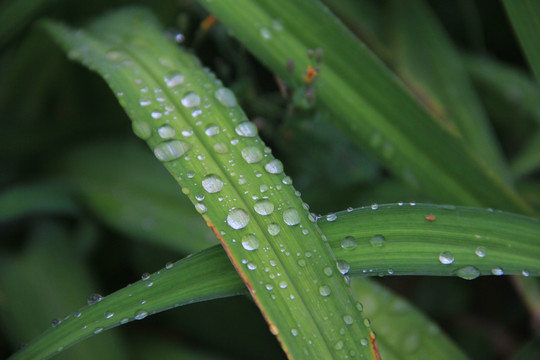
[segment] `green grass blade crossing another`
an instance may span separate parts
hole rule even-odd
[[[125,9],[105,16],[91,24],[87,30],[73,31],[62,25],[49,23],[48,28],[54,36],[68,51],[69,56],[101,74],[111,87],[132,120],[135,134],[146,141],[157,157],[181,185],[182,189],[215,232],[234,265],[288,356],[296,359],[320,357],[327,359],[362,355],[366,358],[375,358],[374,336],[342,275],[334,270],[335,260],[322,234],[291,184],[292,180],[283,173],[283,166],[258,137],[255,125],[248,121],[232,93],[193,57],[165,38],[162,30],[150,14],[140,9]],[[363,345],[358,339],[364,339],[368,346]]]

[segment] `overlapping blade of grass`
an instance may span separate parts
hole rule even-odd
[[[314,90],[318,101],[331,113],[331,121],[347,131],[359,145],[366,147],[397,175],[417,187],[438,202],[495,207],[517,212],[530,212],[529,206],[491,170],[486,167],[463,141],[450,133],[428,114],[411,96],[389,71],[318,1],[236,1],[232,3],[200,1],[203,5],[231,30],[236,37],[264,63],[278,75],[296,87],[306,87],[306,71],[310,65],[316,66],[316,59],[308,57],[308,50],[321,48],[324,53]],[[289,59],[293,60],[295,65],[294,74],[289,76],[290,68],[286,66]]]
[[[540,50],[538,46],[540,38],[540,3],[535,0],[525,0],[519,1],[503,0],[508,15],[532,70],[535,75],[538,82],[540,83]]]
[[[48,327],[48,333],[54,334],[55,329],[50,326],[62,320],[67,308],[74,309],[95,287],[91,274],[85,267],[83,259],[73,245],[77,240],[68,229],[53,221],[44,221],[32,228],[24,250],[18,254],[3,252],[0,261],[0,287],[2,291],[2,301],[0,305],[0,315],[7,339],[15,348],[27,343]],[[73,349],[58,358],[87,360],[94,359],[114,360],[128,359],[126,344],[114,331],[107,337],[96,338]],[[16,357],[22,359],[43,359],[46,355],[56,353],[62,345],[57,341],[48,350],[47,354],[32,355],[32,345],[29,352]],[[54,336],[48,340],[50,344],[55,341]]]
[[[319,225],[327,236],[337,259],[341,259],[348,264],[353,275],[429,275],[458,276],[469,279],[484,275],[518,274],[540,276],[540,247],[537,236],[540,232],[540,221],[534,218],[497,211],[463,207],[403,203],[366,207],[329,215],[319,221]]]
[[[110,226],[134,239],[148,239],[157,245],[176,250],[180,254],[188,254],[203,250],[219,242],[198,213],[194,211],[191,203],[179,190],[178,186],[163,167],[148,152],[144,145],[135,143],[135,140],[107,140],[84,145],[68,154],[62,160],[61,171],[68,180],[78,198],[84,206]]]
[[[165,38],[162,30],[151,15],[140,9],[127,9],[106,16],[95,22],[86,30],[73,31],[62,25],[49,23],[48,29],[69,52],[70,57],[99,72],[109,84],[132,120],[135,133],[147,142],[156,156],[182,186],[183,190],[217,235],[234,265],[285,351],[292,358],[345,358],[352,355],[375,359],[377,353],[373,335],[340,273],[334,271],[335,260],[322,234],[291,184],[292,180],[283,173],[283,164],[273,157],[257,135],[257,130],[238,106],[232,92],[224,87],[209,71],[202,68],[196,59]],[[364,339],[368,346],[361,344],[357,339]]]
[[[85,338],[98,334],[107,329],[135,320],[141,320],[154,313],[178,306],[246,292],[245,287],[228,260],[221,247],[214,247],[173,264],[169,264],[162,270],[150,275],[143,275],[143,280],[117,291],[112,295],[103,298],[95,293],[88,298],[89,304],[63,319],[61,323],[54,328],[50,329],[30,343],[21,351],[13,355],[10,359],[39,359],[46,358],[56,353],[60,349],[64,349]]]
[[[423,0],[406,1],[392,0],[391,7],[395,70],[431,113],[451,130],[457,130],[477,155],[492,169],[508,183],[511,183],[511,177],[486,115],[472,85],[461,58],[441,24]]]
[[[67,317],[54,329],[48,331],[31,343],[22,351],[14,355],[11,359],[29,359],[50,355],[60,347],[66,348],[81,340],[116,326],[135,320],[139,320],[145,317],[170,308],[222,297],[249,293],[219,245],[209,249],[169,265],[156,273],[145,276],[143,280],[137,282],[77,311]],[[462,358],[459,351],[438,329],[436,325],[414,311],[407,316],[403,316],[396,322],[394,317],[386,315],[380,311],[387,303],[393,311],[407,312],[411,307],[402,299],[366,279],[355,284],[354,289],[358,296],[366,301],[364,311],[377,315],[377,320],[374,324],[374,330],[384,334],[382,341],[385,351],[393,355],[394,359],[409,359],[412,352],[417,355],[437,348],[441,349],[438,359],[457,359]],[[408,336],[404,336],[403,329],[415,328],[419,338],[412,339]],[[402,345],[405,340],[415,340],[413,344]],[[425,334],[426,329],[431,333]]]

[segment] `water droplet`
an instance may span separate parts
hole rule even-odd
[[[249,214],[244,210],[240,208],[233,208],[229,213],[226,220],[228,225],[232,228],[236,230],[241,229],[246,227],[249,221]]]
[[[227,107],[237,106],[237,102],[234,93],[230,90],[226,88],[221,88],[217,90],[216,90],[214,94],[215,98],[223,105]]]
[[[323,270],[324,274],[329,277],[333,275],[333,269],[332,271],[331,267],[325,267]]]
[[[286,185],[291,185],[293,181],[291,180],[293,179],[288,176],[286,176],[282,179],[282,183]]]
[[[254,210],[259,214],[264,216],[272,214],[274,210],[274,206],[273,203],[268,200],[260,200],[256,202],[254,206]]]
[[[87,302],[87,304],[90,305],[92,305],[96,303],[101,301],[104,298],[99,294],[92,294],[88,297]]]
[[[158,128],[158,135],[163,139],[170,139],[176,135],[175,129],[171,126],[167,124],[168,125],[164,125]]]
[[[100,327],[96,328],[93,332],[94,334],[98,334],[102,332],[104,329],[103,327]]]
[[[339,271],[342,275],[346,275],[350,270],[350,265],[347,261],[343,260],[338,260],[336,264]]]
[[[377,210],[379,206],[377,205],[379,204],[372,204],[371,207],[372,210]]]
[[[179,158],[187,152],[191,148],[190,144],[183,141],[177,140],[173,140],[165,142],[159,143],[154,149],[154,153],[156,157],[161,161],[165,162],[174,160]]]
[[[345,210],[348,212],[352,212],[354,210],[353,207],[349,207]]]
[[[181,133],[184,137],[188,137],[192,136],[194,132],[193,133],[193,129],[189,128],[182,130]]]
[[[148,312],[144,310],[139,310],[135,312],[134,317],[135,320],[141,320],[147,317],[148,316]]]
[[[195,206],[196,211],[201,214],[203,214],[207,212],[207,206],[202,203],[197,203]]]
[[[268,224],[267,229],[269,234],[273,236],[277,236],[278,235],[280,231],[280,227],[279,225],[275,223],[270,223],[272,224]]]
[[[279,287],[282,289],[286,289],[288,285],[286,281],[282,280],[281,282],[280,280]]]
[[[255,124],[249,121],[245,121],[237,125],[235,128],[236,133],[241,136],[246,137],[253,137],[257,136],[257,128]]]
[[[272,160],[265,165],[265,169],[268,173],[275,174],[281,174],[283,171],[283,165],[281,161],[276,159],[275,159],[273,160]]]
[[[260,34],[263,39],[266,40],[270,40],[271,38],[271,33],[269,29],[265,27],[262,27],[260,30]]]
[[[372,247],[380,248],[384,247],[385,239],[383,235],[375,235],[370,239],[370,243]]]
[[[343,317],[344,323],[348,325],[352,325],[354,321],[353,317],[350,315],[346,315]]]
[[[487,255],[487,250],[486,248],[482,246],[478,246],[475,251],[475,253],[478,257],[483,258]]]
[[[342,350],[344,346],[343,340],[342,342],[341,340],[337,342],[334,347],[336,351],[337,350]]]
[[[210,174],[205,176],[205,177],[202,181],[202,185],[204,189],[205,190],[209,193],[216,193],[222,190],[224,184],[220,177],[214,174]]]
[[[297,335],[298,337],[298,330],[294,328],[292,328],[291,331],[292,336],[296,337]]]
[[[262,160],[263,156],[262,152],[261,151],[258,147],[254,146],[246,146],[243,150],[242,148],[241,154],[244,160],[249,164],[256,163]]]
[[[184,77],[181,73],[177,72],[173,72],[168,74],[164,77],[164,80],[166,84],[169,88],[172,88],[182,84],[184,81]]]
[[[299,224],[301,220],[299,215],[296,209],[292,208],[287,208],[289,209],[284,210],[282,214],[284,222],[288,225],[291,226],[297,225]]]
[[[530,272],[524,269],[525,270],[521,270],[523,271],[521,272],[524,277],[528,277],[530,276]]]
[[[181,100],[181,103],[187,108],[191,108],[197,106],[199,106],[200,102],[200,96],[193,92],[187,92]]]
[[[504,273],[503,269],[499,267],[496,267],[491,270],[491,272],[492,274],[498,276],[504,275]]]
[[[331,289],[328,285],[324,285],[319,288],[319,292],[321,296],[326,297],[330,295],[331,293]]]
[[[151,136],[152,135],[152,131],[148,123],[138,120],[134,120],[132,123],[132,129],[135,135],[140,138],[144,140],[148,140]]]
[[[164,115],[161,112],[157,111],[152,111],[151,113],[151,117],[154,119],[158,119],[162,117]]]
[[[53,327],[53,328],[58,326],[61,322],[62,321],[58,318],[56,318],[52,320],[51,323],[51,327]]]
[[[341,242],[341,247],[346,250],[352,250],[356,249],[358,245],[356,240],[355,238],[351,236],[346,236],[348,237],[343,238]]]
[[[167,264],[166,262],[165,268],[169,270],[170,269],[172,269],[174,267],[174,263],[170,262],[168,262]]]
[[[110,311],[106,311],[104,314],[104,316],[106,319],[110,319],[111,318],[114,316],[114,313]]]
[[[471,280],[475,279],[480,276],[480,270],[473,266],[466,266],[457,270],[455,274],[459,277],[466,280]]]
[[[207,126],[205,130],[205,134],[208,136],[214,136],[218,134],[219,134],[220,130],[219,126],[218,126],[214,124],[211,124]]]
[[[335,221],[337,219],[337,215],[335,213],[331,213],[331,214],[326,215],[326,220],[330,222]]]
[[[366,338],[362,338],[360,341],[361,345],[363,346],[367,346],[369,342],[368,341]]]
[[[259,247],[259,241],[255,234],[248,234],[242,237],[242,245],[244,249],[250,251],[254,251],[258,249]]]
[[[447,251],[442,251],[439,256],[439,260],[442,264],[447,265],[452,264],[455,260],[454,256],[451,252]]]
[[[142,274],[141,279],[144,281],[148,280],[150,278],[150,274],[147,272],[146,272]]]
[[[215,143],[213,146],[213,148],[217,153],[222,154],[228,153],[229,149],[227,145],[227,144],[221,142],[219,143]]]

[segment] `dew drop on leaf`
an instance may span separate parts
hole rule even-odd
[[[478,257],[483,258],[487,255],[487,250],[486,248],[482,246],[478,246],[475,250],[475,253]]]
[[[273,159],[275,160],[272,160],[265,165],[265,169],[268,173],[273,174],[281,174],[283,171],[283,165],[281,161],[277,159]]]
[[[273,203],[268,200],[260,200],[256,202],[254,206],[254,210],[259,214],[264,216],[272,214],[274,210],[274,206]]]
[[[262,160],[263,156],[263,155],[261,151],[258,147],[254,146],[246,146],[243,150],[242,148],[241,154],[244,160],[249,164],[256,163]]]
[[[157,145],[154,149],[154,153],[156,157],[161,161],[171,161],[179,158],[187,152],[191,148],[190,144],[183,141],[177,140],[170,140],[172,141],[163,142]]]
[[[439,256],[439,260],[441,263],[442,264],[447,265],[452,264],[455,260],[454,256],[451,252],[447,251],[442,251]]]
[[[202,181],[202,187],[209,193],[216,193],[221,191],[223,187],[224,183],[223,182],[219,176],[214,174],[210,174],[205,176],[205,177]]]
[[[182,97],[181,102],[186,108],[191,108],[199,105],[200,103],[200,96],[193,92],[188,92]]]
[[[238,105],[237,104],[237,103],[234,93],[230,90],[226,88],[221,88],[217,90],[216,90],[214,94],[215,98],[223,105],[226,107],[230,107]]]
[[[138,120],[134,120],[132,123],[132,129],[135,135],[143,140],[147,140],[151,137],[152,133],[152,131],[148,123]]]
[[[346,236],[348,237],[343,238],[341,242],[341,247],[345,250],[353,250],[357,248],[358,244],[355,238],[351,236]]]
[[[239,136],[246,137],[253,137],[257,136],[257,128],[255,124],[249,121],[246,121],[239,124],[235,127],[235,131]]]
[[[342,275],[346,275],[350,270],[350,265],[347,261],[343,260],[338,260],[336,264],[337,267],[339,271]]]
[[[331,288],[327,285],[322,285],[324,286],[320,286],[319,290],[319,294],[324,297],[326,297],[330,295],[331,293]]]
[[[182,84],[184,81],[184,77],[181,73],[177,72],[173,72],[168,74],[164,77],[164,80],[166,84],[169,88],[172,88]]]
[[[87,304],[90,305],[92,305],[96,303],[101,301],[104,298],[99,294],[92,294],[88,297],[87,302]]]
[[[267,229],[269,234],[273,236],[277,236],[278,235],[280,231],[280,227],[279,225],[275,223],[270,223],[272,224],[268,224]]]
[[[175,129],[171,126],[167,124],[158,128],[158,135],[163,139],[169,139],[173,138],[176,134]]]
[[[466,280],[471,280],[475,279],[480,276],[480,272],[477,267],[471,266],[466,266],[457,270],[455,274],[459,277]]]
[[[380,248],[384,247],[385,241],[385,239],[383,235],[374,235],[370,240],[371,247]]]
[[[214,136],[218,134],[219,134],[220,130],[219,126],[218,126],[214,124],[209,124],[205,129],[205,134],[208,136]]]
[[[229,213],[226,220],[228,225],[232,228],[236,230],[241,229],[246,227],[249,221],[249,214],[244,210],[240,208],[233,208]]]
[[[222,142],[218,142],[220,143],[215,143],[213,146],[214,151],[215,151],[220,154],[223,154],[228,153],[229,150],[228,145]]]
[[[301,220],[299,215],[296,209],[292,208],[287,208],[289,209],[284,210],[282,214],[284,222],[288,225],[291,226],[297,225],[299,224]]]
[[[326,220],[330,222],[335,221],[337,219],[337,215],[335,213],[331,213],[331,214],[326,215]]]
[[[250,251],[254,251],[258,249],[259,247],[259,241],[255,234],[248,234],[242,237],[242,245],[244,249]]]
[[[148,313],[147,311],[143,310],[139,310],[135,312],[134,317],[135,320],[141,320],[147,317]]]
[[[496,267],[491,270],[491,272],[492,274],[498,276],[504,275],[504,273],[503,269],[499,267]]]

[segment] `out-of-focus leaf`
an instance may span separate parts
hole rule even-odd
[[[56,0],[5,0],[0,6],[0,45],[2,45],[9,40],[21,30],[40,10],[49,5]]]

